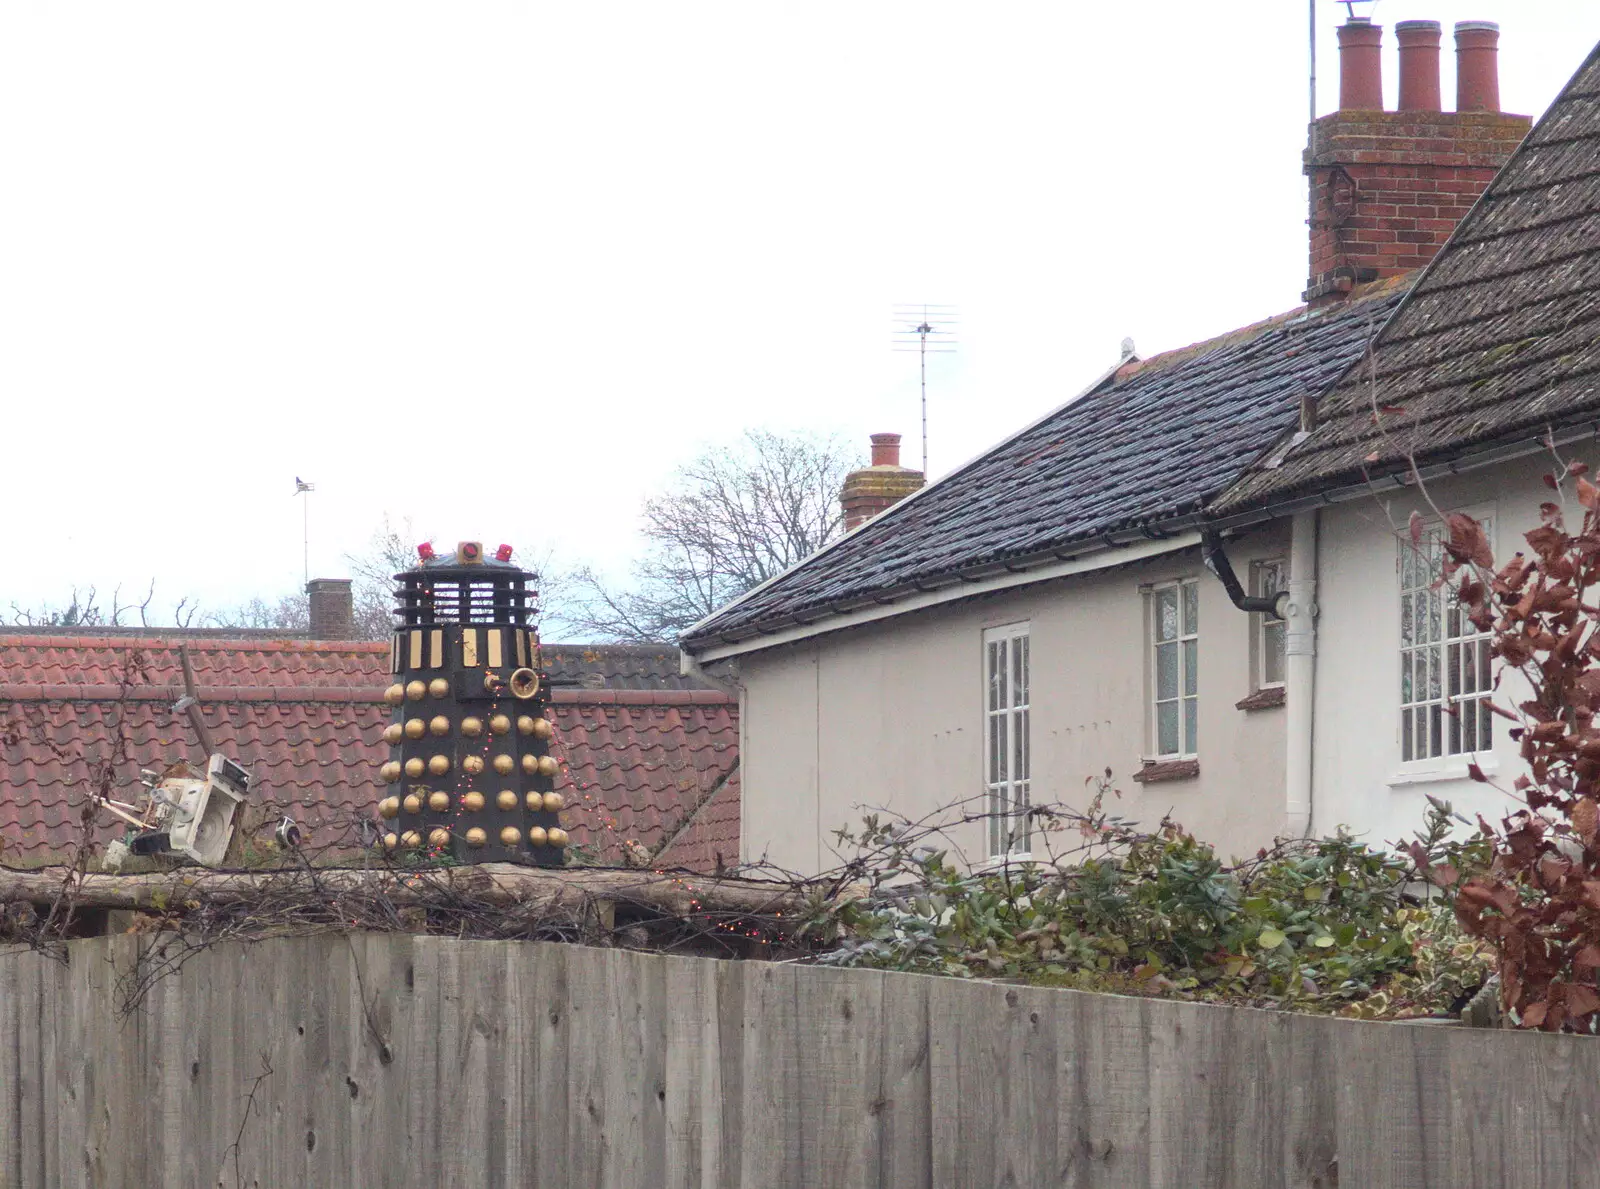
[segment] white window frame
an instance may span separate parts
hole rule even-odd
[[[1252,682],[1254,690],[1283,688],[1285,684],[1283,673],[1275,681],[1267,678],[1267,659],[1273,653],[1272,632],[1287,633],[1287,621],[1262,611],[1254,615]],[[1260,559],[1251,565],[1251,592],[1258,597],[1287,590],[1290,576],[1288,559],[1281,557]],[[1269,574],[1276,574],[1276,583],[1269,586],[1267,579]]]
[[[1147,588],[1146,658],[1149,761],[1193,760],[1198,757],[1198,621],[1199,581],[1197,577],[1187,577],[1154,584]],[[1177,659],[1177,694],[1171,698],[1162,698],[1159,677],[1159,655],[1162,647],[1173,646]],[[1161,743],[1160,718],[1161,707],[1170,701],[1177,704],[1178,750],[1163,750]],[[1163,594],[1174,591],[1179,618],[1177,635],[1170,640],[1160,639],[1160,605]],[[1194,622],[1188,622],[1185,591],[1194,592]],[[1194,704],[1193,727],[1189,725],[1184,703]],[[1195,676],[1192,683],[1188,680],[1191,673]]]
[[[1031,657],[1030,622],[1019,622],[986,629],[983,634],[984,785],[989,826],[988,849],[992,860],[1028,855],[1031,843],[1031,822],[1027,814],[1031,790]],[[1022,679],[1019,686],[1015,673],[1020,659]],[[1002,658],[1004,673],[997,673],[997,658]]]
[[[1442,544],[1448,537],[1446,525],[1430,518],[1423,528],[1422,556],[1418,556],[1408,534],[1401,535],[1396,555],[1397,645],[1393,685],[1396,698],[1395,743],[1400,766],[1390,784],[1408,784],[1420,780],[1465,778],[1469,762],[1488,772],[1495,770],[1493,714],[1484,708],[1492,694],[1494,673],[1488,658],[1490,633],[1477,631],[1451,603],[1448,590],[1431,588],[1441,574]],[[1493,504],[1458,510],[1482,524],[1493,551],[1497,518]],[[1445,714],[1445,707],[1469,704],[1477,708],[1475,715]],[[1414,619],[1419,606],[1425,612],[1419,633]],[[1419,747],[1418,730],[1425,732],[1424,746]],[[1470,675],[1462,668],[1470,663]]]

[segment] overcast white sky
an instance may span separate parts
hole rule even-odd
[[[934,360],[932,470],[942,472],[1061,401],[1114,361],[1123,335],[1149,355],[1294,307],[1305,278],[1306,0],[1095,4],[898,2],[465,3],[41,3],[0,5],[0,507],[5,509],[0,605],[63,602],[72,584],[141,586],[154,576],[163,605],[186,593],[216,607],[301,584],[301,506],[291,495],[296,474],[313,481],[312,576],[338,576],[386,513],[450,542],[469,536],[621,571],[635,549],[638,503],[699,447],[754,426],[917,436],[915,359],[889,350],[895,302],[953,302],[961,311],[959,354]],[[1500,21],[1503,106],[1540,113],[1600,37],[1600,7],[1591,0],[1385,0],[1357,6],[1389,28],[1388,101],[1394,102],[1393,22],[1472,18]],[[1337,103],[1334,30],[1345,6],[1320,0],[1324,113]]]

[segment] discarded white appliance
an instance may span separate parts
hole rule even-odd
[[[233,836],[238,808],[248,794],[251,776],[244,768],[221,753],[212,753],[203,775],[181,761],[160,774],[147,770],[141,773],[145,793],[137,805],[97,796],[97,804],[136,828],[127,848],[134,854],[175,853],[207,867],[222,864]]]

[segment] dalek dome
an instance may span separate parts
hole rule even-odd
[[[452,554],[438,555],[429,543],[419,547],[419,565],[394,575],[396,627],[417,627],[435,624],[497,624],[520,627],[537,621],[537,574],[511,562],[511,546],[501,545],[493,556],[487,556],[480,542],[461,542]]]

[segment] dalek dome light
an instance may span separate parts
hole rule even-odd
[[[492,557],[486,556],[481,542],[464,541],[449,555],[438,554],[430,542],[418,546],[418,565],[394,575],[397,627],[458,623],[526,625],[537,621],[537,574],[512,563],[512,546],[501,544]]]

